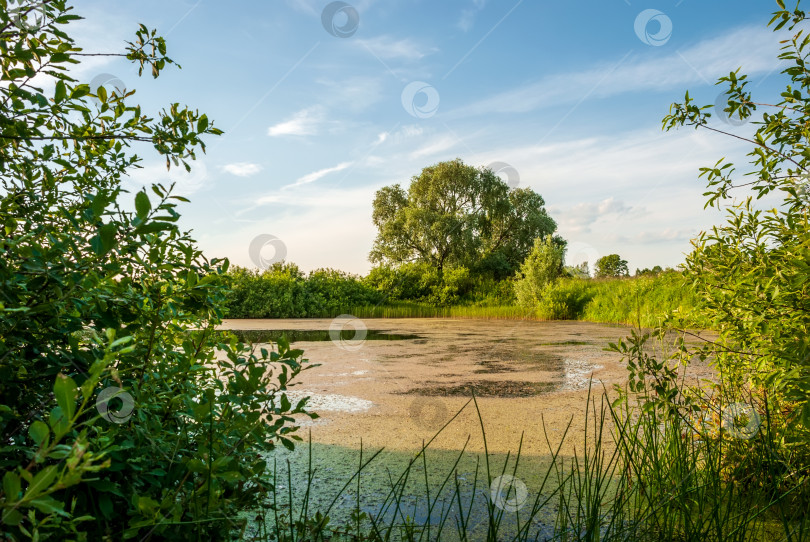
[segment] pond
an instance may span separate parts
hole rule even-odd
[[[437,501],[448,500],[457,486],[465,507],[478,494],[473,517],[478,522],[486,514],[487,494],[484,449],[489,451],[493,477],[509,471],[525,484],[529,502],[540,494],[541,477],[549,463],[549,453],[562,442],[559,452],[563,458],[582,446],[590,386],[592,407],[600,408],[603,393],[612,393],[613,385],[626,383],[626,369],[619,355],[606,347],[631,333],[628,327],[569,321],[546,322],[503,320],[420,319],[310,320],[227,320],[222,328],[237,330],[243,338],[263,343],[284,336],[305,352],[307,360],[321,365],[303,372],[288,394],[293,401],[310,396],[309,407],[321,416],[317,421],[302,420],[299,435],[312,442],[311,464],[307,444],[274,457],[284,469],[291,465],[290,481],[298,494],[302,494],[310,464],[315,471],[310,506],[326,506],[359,467],[361,446],[367,459],[374,451],[384,450],[362,474],[362,509],[386,515],[385,498],[392,482],[428,441],[427,462],[412,467],[421,484],[404,490],[403,497],[412,508],[406,516],[419,521],[436,521],[424,498],[426,482]],[[338,497],[331,516],[345,520],[356,501],[356,480]],[[460,486],[446,485],[442,492],[437,489],[456,470],[462,479]],[[503,470],[521,449],[518,471]],[[469,402],[474,391],[476,403]]]

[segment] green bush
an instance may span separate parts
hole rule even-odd
[[[582,317],[585,307],[593,298],[595,289],[591,281],[583,279],[569,279],[558,281],[552,284],[548,284],[542,293],[537,310],[539,318],[552,320],[569,319],[578,319]]]
[[[527,308],[534,308],[543,298],[546,292],[563,273],[563,268],[565,251],[564,247],[554,242],[553,237],[549,235],[544,238],[535,239],[533,247],[524,261],[521,265],[514,285],[517,301],[520,306]]]
[[[0,10],[0,26],[18,30],[1,34],[3,83],[0,87],[0,223],[5,233],[0,243],[0,472],[0,531],[3,539],[107,540],[158,538],[177,540],[225,539],[247,524],[243,512],[261,509],[272,482],[264,455],[280,443],[289,448],[297,438],[290,414],[303,412],[304,402],[292,406],[282,391],[303,367],[301,353],[281,344],[278,352],[252,352],[234,338],[216,336],[226,289],[227,261],[206,259],[188,235],[179,230],[177,204],[185,199],[171,194],[171,188],[155,185],[130,197],[121,188],[121,179],[140,159],[128,151],[132,141],[148,141],[168,163],[184,164],[205,146],[201,138],[221,133],[200,113],[174,103],[153,121],[131,102],[132,90],[125,97],[78,83],[60,71],[74,61],[78,49],[62,27],[77,17],[68,14],[64,1],[42,3],[48,15],[41,30],[15,25],[4,3]],[[126,55],[157,75],[169,63],[164,41],[142,26]],[[34,75],[56,78],[54,93],[47,96],[30,85]]]
[[[741,119],[760,117],[748,125],[751,134],[733,136],[751,144],[747,169],[742,175],[738,166],[723,158],[699,171],[707,182],[706,205],[725,210],[726,220],[693,240],[694,249],[685,262],[685,274],[694,283],[703,311],[720,337],[695,349],[681,349],[679,362],[696,358],[713,360],[722,378],[716,388],[743,396],[749,396],[781,446],[770,452],[770,471],[789,469],[797,483],[810,478],[810,342],[807,331],[810,327],[810,263],[810,222],[808,218],[810,158],[806,144],[810,110],[810,96],[806,93],[810,82],[806,64],[810,46],[807,15],[796,2],[795,9],[787,9],[783,0],[776,1],[779,9],[769,21],[775,30],[791,31],[792,37],[783,40],[778,60],[787,84],[778,96],[752,96],[748,76],[735,70],[716,82],[726,88],[725,114]],[[713,105],[697,106],[687,91],[683,103],[673,103],[662,124],[666,130],[684,126],[707,128]],[[673,319],[666,327],[679,329],[685,324]],[[771,199],[765,206],[758,202],[767,195]]]
[[[432,265],[422,262],[417,262],[395,266],[380,266],[373,268],[363,281],[382,295],[385,304],[389,304],[399,301],[413,301],[438,306],[450,305],[464,301],[475,289],[476,279],[471,274],[470,270],[462,266],[448,266],[441,273]]]
[[[293,264],[278,263],[264,271],[236,268],[229,273],[231,287],[225,306],[225,315],[229,318],[287,318],[332,317],[350,311],[351,307],[378,304],[383,296],[354,275],[333,269],[318,269],[306,276]]]

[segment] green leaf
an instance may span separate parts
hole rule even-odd
[[[141,191],[142,192],[138,192],[135,198],[135,204],[137,216],[142,219],[146,218],[148,214],[151,209],[151,204],[149,199],[145,192]]]
[[[66,97],[67,93],[65,82],[61,80],[57,82],[55,89],[54,101],[57,103],[63,102]]]
[[[63,434],[67,432],[69,428],[69,422],[62,412],[61,407],[57,406],[50,411],[49,418],[49,424],[54,433],[59,434]]]
[[[117,227],[115,223],[106,224],[100,228],[100,233],[102,245],[105,254],[115,246],[115,239],[117,232]]]
[[[137,233],[142,234],[152,233],[162,231],[171,230],[177,227],[174,224],[165,222],[150,222],[140,226],[136,230]]]
[[[39,495],[47,490],[51,485],[57,476],[58,470],[57,465],[49,465],[40,470],[33,478],[23,497],[24,500],[29,500]]]
[[[108,97],[107,91],[105,87],[100,85],[97,89],[97,96],[99,100],[103,103],[107,101]]]
[[[5,495],[6,502],[11,503],[16,502],[20,496],[21,486],[20,477],[15,472],[9,471],[3,475],[3,488]]]
[[[138,509],[142,514],[147,515],[153,515],[159,510],[160,506],[158,502],[151,498],[143,496],[139,496],[137,499],[137,505]]]
[[[208,127],[209,123],[208,119],[206,115],[202,115],[199,119],[197,125],[197,132],[200,133],[204,132]]]
[[[61,502],[48,495],[36,498],[31,501],[31,505],[41,512],[47,514],[57,514],[65,517],[69,517],[69,515],[64,509],[64,503]]]
[[[19,524],[22,520],[24,516],[16,509],[2,510],[2,523],[11,526],[15,526]]]
[[[101,494],[98,498],[98,504],[101,511],[105,519],[111,519],[113,512],[113,504],[112,500],[109,495],[105,494]]]
[[[71,93],[71,99],[77,99],[87,95],[91,92],[88,84],[82,84],[75,87],[74,88]]]
[[[44,422],[37,420],[29,427],[29,434],[32,438],[38,447],[47,446],[49,438],[50,432],[47,425]]]
[[[195,458],[190,460],[187,464],[187,468],[192,472],[199,473],[203,473],[208,471],[207,466],[199,459]]]
[[[283,437],[279,437],[279,439],[284,447],[291,451],[294,451],[295,447],[293,442],[292,441],[288,439]]]
[[[802,422],[806,429],[810,429],[810,401],[806,401],[802,410]]]
[[[76,410],[77,386],[73,379],[63,374],[58,374],[54,386],[54,394],[58,404],[68,421],[73,419]]]

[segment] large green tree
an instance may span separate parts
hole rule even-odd
[[[417,176],[413,177],[407,191],[397,184],[380,189],[376,194],[373,206],[373,222],[379,231],[369,258],[373,263],[398,264],[417,261],[430,263],[441,272],[447,265],[458,265],[491,271],[500,277],[512,275],[530,251],[536,238],[544,238],[556,231],[556,223],[546,212],[543,197],[528,188],[512,189],[489,169],[470,166],[458,159],[428,166]]]

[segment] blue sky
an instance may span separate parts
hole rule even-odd
[[[149,112],[177,100],[206,112],[226,134],[212,140],[190,175],[167,171],[150,149],[139,149],[144,165],[127,183],[133,191],[146,182],[174,180],[192,202],[181,209],[184,227],[191,229],[208,256],[227,256],[237,265],[254,266],[248,247],[258,235],[274,235],[287,258],[307,270],[326,266],[363,274],[371,267],[366,258],[376,234],[370,219],[374,191],[393,182],[405,185],[427,165],[458,157],[475,166],[506,162],[519,174],[519,185],[539,191],[569,244],[570,263],[617,252],[629,261],[630,268],[679,265],[694,235],[723,219],[719,212],[703,210],[705,182],[697,177],[699,168],[726,156],[742,163],[749,146],[706,131],[661,132],[660,123],[671,102],[682,98],[687,88],[703,103],[713,103],[720,92],[714,80],[741,66],[751,77],[755,98],[771,101],[784,82],[777,59],[778,39],[765,25],[776,5],[770,1],[616,0],[561,2],[479,0],[413,1],[355,0],[341,7],[326,26],[322,17],[329,0],[275,0],[259,2],[82,0],[76,11],[87,19],[74,25],[74,34],[88,52],[119,51],[140,22],[157,29],[168,41],[169,55],[183,66],[156,79],[140,78],[126,61],[92,56],[73,72],[82,81],[119,78]],[[754,125],[732,126],[716,118],[712,126],[748,135]],[[275,249],[268,244],[262,255],[272,259]]]

